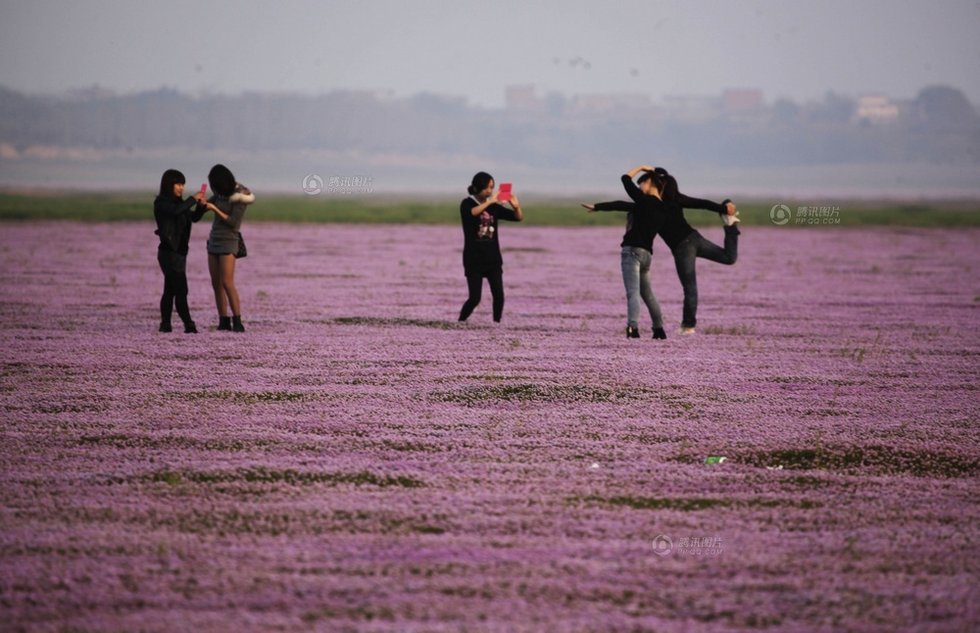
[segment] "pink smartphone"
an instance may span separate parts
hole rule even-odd
[[[201,185],[200,193],[202,194],[206,194],[207,188],[208,187],[207,183],[205,183]]]
[[[502,202],[506,202],[510,200],[512,196],[512,183],[501,183],[498,194],[498,201]]]

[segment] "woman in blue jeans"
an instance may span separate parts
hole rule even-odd
[[[676,203],[663,200],[661,193],[666,183],[665,179],[646,166],[639,166],[624,174],[621,179],[625,190],[633,202],[617,202],[582,205],[590,211],[628,210],[626,233],[621,244],[621,267],[627,298],[627,327],[626,334],[628,338],[640,338],[638,323],[641,301],[646,305],[651,318],[654,339],[666,339],[660,307],[650,287],[650,269],[653,240],[665,219],[675,211]],[[635,184],[633,179],[642,172]]]

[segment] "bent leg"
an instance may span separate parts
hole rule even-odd
[[[737,260],[738,236],[740,232],[737,226],[725,226],[725,239],[723,248],[709,241],[699,234],[696,235],[697,245],[697,256],[703,258],[719,263],[727,265],[733,265]]]
[[[459,317],[459,321],[465,321],[471,315],[473,311],[479,304],[481,300],[483,277],[476,274],[466,275],[468,290],[468,298],[463,305]]]

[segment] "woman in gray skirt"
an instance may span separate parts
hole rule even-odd
[[[211,169],[208,176],[210,186],[214,194],[208,202],[207,208],[214,212],[215,216],[207,244],[209,270],[219,317],[218,330],[244,332],[239,295],[234,280],[235,262],[239,254],[240,228],[247,205],[255,201],[255,197],[245,186],[238,183],[230,170],[219,163]],[[227,315],[230,304],[231,316]]]

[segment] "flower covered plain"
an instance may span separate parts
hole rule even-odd
[[[201,334],[156,333],[160,275],[153,258],[153,234],[145,224],[76,224],[65,249],[50,248],[50,233],[68,224],[8,223],[0,234],[0,465],[0,613],[15,630],[492,630],[821,631],[968,630],[980,625],[976,588],[980,477],[980,295],[976,230],[744,228],[737,266],[698,262],[700,301],[698,334],[680,337],[681,291],[668,250],[655,243],[652,283],[669,325],[667,341],[625,339],[617,228],[508,227],[503,243],[508,302],[501,325],[492,324],[487,298],[464,325],[454,320],[465,293],[457,227],[256,224],[237,276],[250,331],[243,335],[215,331],[202,230],[193,235],[188,265],[190,304]],[[703,231],[717,242],[721,228]]]

